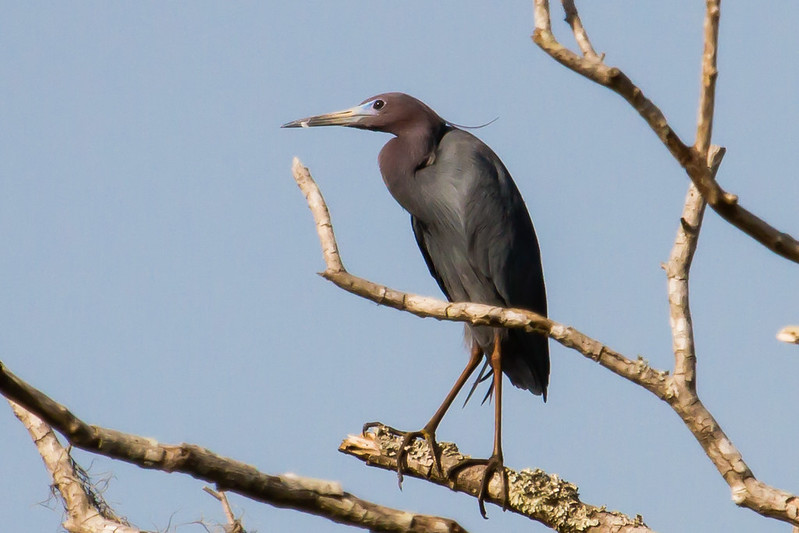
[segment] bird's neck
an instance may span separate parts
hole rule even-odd
[[[436,148],[441,132],[439,128],[432,128],[428,126],[401,132],[387,143],[380,152],[378,160],[382,176],[385,184],[396,201],[407,211],[418,217],[419,187],[415,180],[415,175],[418,170],[433,163]]]

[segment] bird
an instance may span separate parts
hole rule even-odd
[[[379,152],[378,164],[385,185],[392,196],[410,216],[413,234],[430,273],[450,302],[474,302],[496,306],[522,308],[547,316],[547,300],[540,250],[533,224],[523,199],[508,170],[491,148],[465,129],[443,119],[425,103],[404,93],[392,92],[374,96],[349,109],[300,119],[283,124],[283,128],[302,128],[322,126],[341,126],[387,133],[393,136]],[[543,333],[486,326],[466,325],[466,337],[471,346],[468,363],[428,423],[419,431],[402,432],[392,429],[404,437],[396,460],[400,484],[408,446],[416,439],[425,438],[433,454],[435,467],[442,473],[435,437],[437,428],[456,397],[480,364],[485,363],[468,396],[481,381],[493,378],[484,400],[494,395],[494,435],[492,456],[487,459],[466,459],[449,470],[448,477],[469,466],[484,465],[478,500],[481,515],[486,518],[484,502],[494,474],[501,475],[503,510],[508,503],[508,484],[501,443],[502,398],[502,373],[506,375],[513,385],[546,399],[550,369],[548,337]]]

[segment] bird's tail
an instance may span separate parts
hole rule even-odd
[[[493,371],[488,360],[486,360],[483,366],[473,384],[464,402],[463,407],[465,407],[471,397],[479,384],[493,376]],[[481,405],[485,403],[491,396],[493,391],[493,382],[491,382],[485,396],[481,402]]]
[[[536,395],[541,395],[546,403],[550,368],[548,344],[548,338],[543,334],[525,332],[517,329],[511,329],[503,331],[501,344],[503,373],[507,375],[514,386],[528,390]],[[486,361],[471,388],[464,403],[464,407],[473,394],[479,384],[493,376],[493,371],[488,360],[491,346],[490,340],[493,336],[493,328],[474,327],[470,330],[474,339],[483,349],[486,356]],[[493,381],[491,381],[487,391],[481,403],[485,403],[493,394]]]

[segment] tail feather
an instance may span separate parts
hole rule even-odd
[[[549,380],[550,366],[548,343],[548,338],[538,333],[531,333],[516,329],[502,331],[501,347],[502,353],[502,372],[507,375],[514,386],[527,390],[536,395],[541,395],[546,403]],[[483,327],[472,327],[471,332],[474,339],[483,349],[488,359],[493,342],[493,328]],[[470,399],[478,385],[494,374],[487,360],[473,384],[464,404]],[[490,397],[493,391],[493,381],[484,397],[483,403]]]
[[[483,366],[473,384],[464,402],[463,407],[465,407],[471,397],[479,384],[493,376],[493,372],[487,359]],[[481,403],[481,406],[490,397],[493,391],[493,382],[489,384],[489,388],[484,398]]]

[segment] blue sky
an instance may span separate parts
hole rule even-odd
[[[275,473],[289,472],[340,481],[346,490],[383,504],[455,518],[471,531],[547,530],[491,506],[485,523],[473,499],[409,479],[400,493],[393,474],[365,467],[335,450],[341,439],[371,419],[414,430],[428,420],[466,361],[460,326],[412,317],[347,295],[315,274],[324,268],[310,214],[289,172],[295,154],[310,167],[329,203],[344,262],[352,273],[409,292],[439,296],[413,240],[407,216],[384,189],[375,158],[387,135],[346,129],[280,130],[285,121],[351,106],[380,91],[403,91],[422,99],[447,119],[460,124],[496,123],[475,132],[501,156],[525,197],[541,242],[552,319],[574,326],[631,357],[641,354],[658,368],[672,368],[663,261],[667,260],[689,181],[651,131],[622,99],[556,64],[533,44],[531,3],[440,2],[95,3],[5,6],[0,32],[0,360],[87,421],[171,443],[193,442]],[[505,402],[504,457],[511,468],[539,467],[577,484],[586,502],[642,516],[657,531],[785,531],[787,526],[733,506],[728,488],[687,430],[664,403],[554,342],[549,402],[508,387]],[[691,277],[701,396],[761,481],[795,492],[799,471],[795,458],[798,352],[773,338],[778,328],[797,321],[798,270],[708,212]],[[799,114],[794,3],[760,11],[742,3],[723,4],[714,142],[729,149],[717,179],[747,207],[784,231],[798,234],[793,148]],[[699,86],[703,2],[612,1],[578,6],[596,48],[631,77],[659,106],[684,140],[692,143]],[[146,471],[79,452],[75,457],[98,477],[112,475],[106,495],[114,507],[139,527],[196,531],[195,519],[223,520],[220,508],[191,477]],[[0,419],[0,492],[8,531],[57,531],[61,513],[37,504],[48,499],[48,479],[30,439],[9,410]],[[476,457],[491,451],[492,410],[475,402],[446,416],[438,435]],[[246,526],[259,531],[344,531],[344,526],[232,496]],[[553,4],[555,32],[571,45],[557,2]]]

